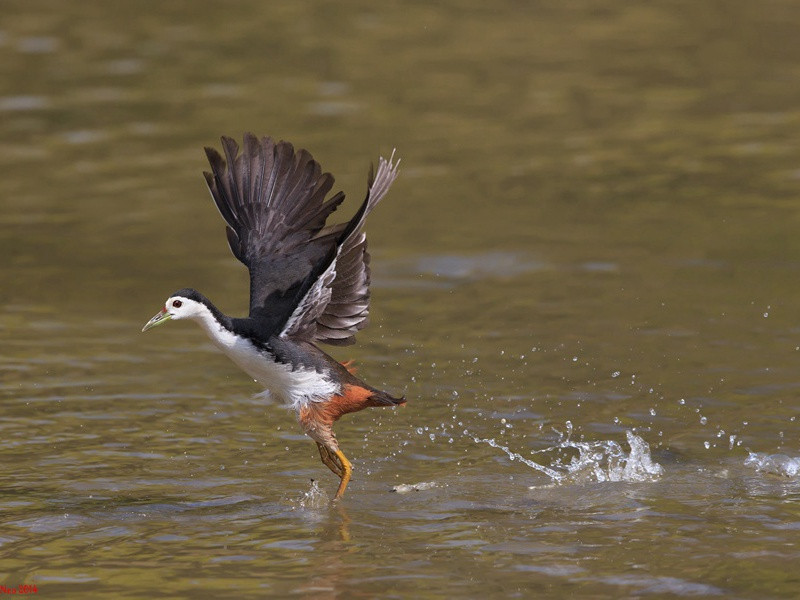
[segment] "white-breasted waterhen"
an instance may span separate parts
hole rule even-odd
[[[248,267],[250,276],[250,316],[237,319],[224,314],[195,289],[182,289],[169,296],[163,309],[144,326],[142,332],[169,320],[190,319],[198,323],[217,347],[272,394],[296,410],[303,431],[317,443],[323,463],[341,479],[335,498],[341,498],[351,477],[352,466],[340,448],[331,427],[342,415],[369,407],[401,405],[406,401],[363,383],[348,367],[323,352],[316,344],[346,345],[354,342],[354,334],[368,324],[370,271],[366,237],[361,229],[368,214],[386,194],[396,176],[399,161],[380,159],[376,173],[370,172],[367,196],[353,218],[344,224],[326,225],[327,218],[344,201],[344,194],[340,192],[325,200],[335,180],[304,150],[295,151],[291,143],[264,138],[247,133],[241,150],[234,139],[222,137],[223,157],[213,148],[205,148],[212,172],[204,172],[212,197],[226,224],[227,239],[234,256]]]

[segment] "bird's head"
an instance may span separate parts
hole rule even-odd
[[[146,331],[169,320],[173,320],[199,318],[205,307],[200,294],[194,290],[188,289],[184,289],[175,293],[167,299],[164,306],[161,311],[152,317],[143,327],[142,332]]]

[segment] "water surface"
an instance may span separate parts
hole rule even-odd
[[[65,597],[555,597],[796,597],[800,485],[797,475],[800,338],[796,308],[800,274],[800,118],[798,8],[793,2],[667,2],[599,7],[594,3],[278,3],[140,2],[128,7],[9,1],[0,28],[0,249],[4,258],[0,291],[1,585],[37,584],[38,594]],[[342,420],[336,431],[356,470],[345,500],[330,507],[336,483],[286,409],[269,401],[190,324],[178,323],[141,335],[140,328],[173,290],[192,285],[231,315],[246,311],[247,272],[229,254],[220,220],[204,188],[202,147],[247,130],[284,138],[309,149],[351,197],[339,213],[349,215],[364,192],[369,163],[397,148],[402,176],[368,223],[374,280],[372,326],[336,357],[356,360],[365,380],[410,399],[404,409],[365,411]]]

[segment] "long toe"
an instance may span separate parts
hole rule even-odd
[[[342,451],[337,449],[334,454],[339,460],[342,466],[343,470],[339,487],[333,500],[339,500],[343,495],[351,478],[352,468],[351,464]]]
[[[329,469],[341,479],[344,475],[343,467],[337,457],[331,453],[329,449],[322,445],[318,444],[321,460]]]

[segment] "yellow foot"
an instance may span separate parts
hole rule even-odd
[[[343,472],[341,476],[340,485],[333,500],[339,500],[343,495],[351,477],[352,470],[352,466],[341,450],[337,449],[334,454],[338,459],[342,467]]]
[[[323,445],[318,443],[318,447],[322,461],[329,469],[341,479],[344,474],[342,467],[337,461],[336,457],[328,448]]]
[[[351,477],[352,469],[352,465],[340,449],[332,450],[322,444],[317,443],[322,462],[335,474],[340,478],[340,484],[333,500],[338,500],[343,495]]]

